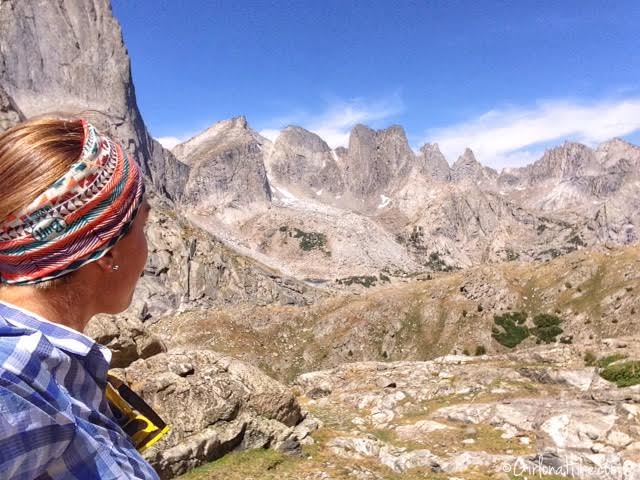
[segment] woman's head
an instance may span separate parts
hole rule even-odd
[[[23,122],[0,135],[0,284],[6,289],[29,285],[48,290],[84,290],[82,297],[95,303],[95,312],[116,313],[123,310],[129,305],[134,288],[146,262],[147,248],[143,229],[149,207],[145,199],[142,175],[137,165],[126,154],[120,145],[100,133],[85,120],[49,117]]]

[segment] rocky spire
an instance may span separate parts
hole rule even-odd
[[[449,165],[443,154],[441,152],[437,143],[431,144],[427,143],[421,147],[418,157],[421,173],[438,181],[449,181],[451,178],[451,170]]]
[[[481,163],[477,161],[473,152],[470,148],[466,148],[464,152],[453,165],[451,169],[451,177],[453,181],[470,180],[476,182],[487,180],[493,180],[497,178],[497,172],[489,167],[484,167]]]
[[[348,158],[346,163],[345,180],[354,196],[362,198],[376,196],[406,178],[411,169],[416,163],[415,156],[409,145],[403,128],[399,126],[392,126],[386,129],[375,131],[363,125],[356,125],[351,132],[348,151]]]

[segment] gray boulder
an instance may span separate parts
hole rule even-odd
[[[119,373],[158,413],[172,427],[168,436],[147,452],[146,456],[163,478],[171,478],[208,461],[212,461],[235,449],[269,447],[290,450],[309,433],[308,423],[297,428],[305,416],[290,390],[253,367],[223,355],[208,351],[189,351],[177,350],[137,361]]]

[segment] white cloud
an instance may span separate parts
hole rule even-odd
[[[543,151],[541,144],[569,139],[584,143],[591,146],[617,136],[627,135],[640,129],[640,97],[592,102],[560,101],[546,101],[529,108],[513,108],[493,110],[469,121],[430,130],[426,137],[426,142],[437,142],[446,158],[452,163],[466,148],[470,147],[482,163],[497,168],[523,165],[537,159]]]
[[[335,100],[328,105],[323,112],[316,114],[298,114],[288,117],[286,122],[275,120],[273,125],[260,131],[260,134],[274,141],[280,130],[290,124],[295,124],[315,133],[328,143],[330,147],[347,146],[350,132],[356,124],[361,123],[373,126],[378,122],[398,114],[405,110],[400,94],[397,92],[392,95],[375,101],[359,98],[348,100]]]
[[[180,143],[182,143],[184,140],[177,137],[169,136],[165,136],[167,137],[160,137],[155,139],[164,147],[168,149],[171,149]]]

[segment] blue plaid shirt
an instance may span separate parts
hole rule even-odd
[[[106,376],[111,357],[110,351],[79,332],[51,322],[7,303],[0,302],[0,478],[15,479],[158,479],[156,472],[140,455],[114,420],[105,397]]]

